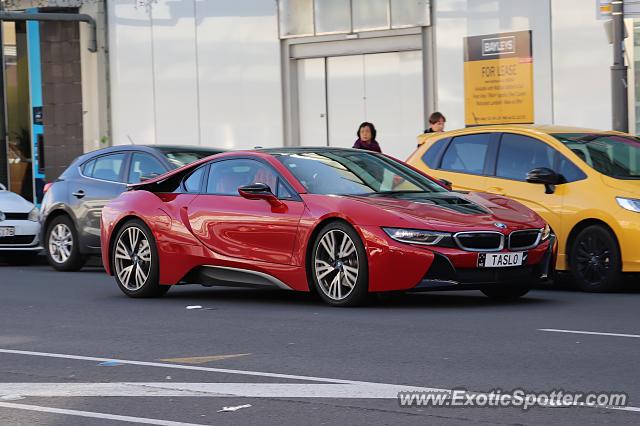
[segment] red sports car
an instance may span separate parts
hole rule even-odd
[[[121,290],[131,298],[164,295],[171,285],[190,283],[229,286],[270,286],[299,291],[316,291],[329,305],[344,306],[360,304],[373,292],[478,289],[493,298],[516,298],[525,294],[535,283],[551,275],[555,261],[555,237],[541,217],[519,203],[497,195],[451,192],[441,183],[406,164],[382,154],[359,150],[328,148],[281,148],[219,154],[133,186],[102,210],[102,259],[108,273],[114,275]]]

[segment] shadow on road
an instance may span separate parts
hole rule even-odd
[[[554,299],[547,293],[542,296],[534,292],[518,300],[505,302],[493,300],[484,296],[478,291],[471,291],[467,292],[411,293],[388,293],[372,295],[370,303],[355,309],[406,308],[484,308],[490,306],[528,306],[562,302]],[[326,305],[314,294],[268,289],[241,289],[201,288],[191,285],[174,287],[164,298],[172,300],[178,300],[182,299],[189,303],[205,305],[209,302],[236,302],[266,305],[309,306],[332,308]]]

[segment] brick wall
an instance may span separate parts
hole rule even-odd
[[[43,109],[45,160],[45,174],[47,182],[57,178],[71,162],[75,158],[83,153],[82,103],[79,26],[78,22],[40,22],[40,28],[43,96]]]

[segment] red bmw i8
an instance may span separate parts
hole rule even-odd
[[[191,283],[228,286],[274,286],[284,289],[316,292],[329,305],[346,306],[361,304],[373,292],[477,289],[494,298],[511,299],[524,295],[534,284],[552,275],[555,262],[556,239],[547,224],[536,213],[517,202],[498,195],[450,192],[444,185],[408,165],[382,154],[359,150],[328,148],[282,148],[219,154],[132,186],[103,209],[101,233],[103,263],[122,291],[130,297],[150,297],[164,294],[172,285]]]

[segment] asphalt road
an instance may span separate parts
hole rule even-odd
[[[186,286],[173,288],[163,299],[137,300],[126,298],[100,268],[89,268],[77,273],[58,273],[43,265],[24,267],[0,266],[0,425],[115,425],[127,422],[170,425],[180,423],[215,425],[349,424],[356,425],[442,424],[453,425],[498,424],[640,424],[640,290],[611,294],[586,294],[568,290],[535,290],[519,302],[494,303],[477,291],[390,296],[363,308],[344,309],[327,307],[309,295],[279,291],[223,289]],[[396,397],[398,391],[412,387],[488,392],[494,389],[535,391],[624,392],[629,397],[626,410],[588,407],[534,407],[528,410],[515,407],[401,407]],[[582,334],[546,331],[542,329],[622,334],[618,335]],[[218,411],[241,406],[235,411]]]

